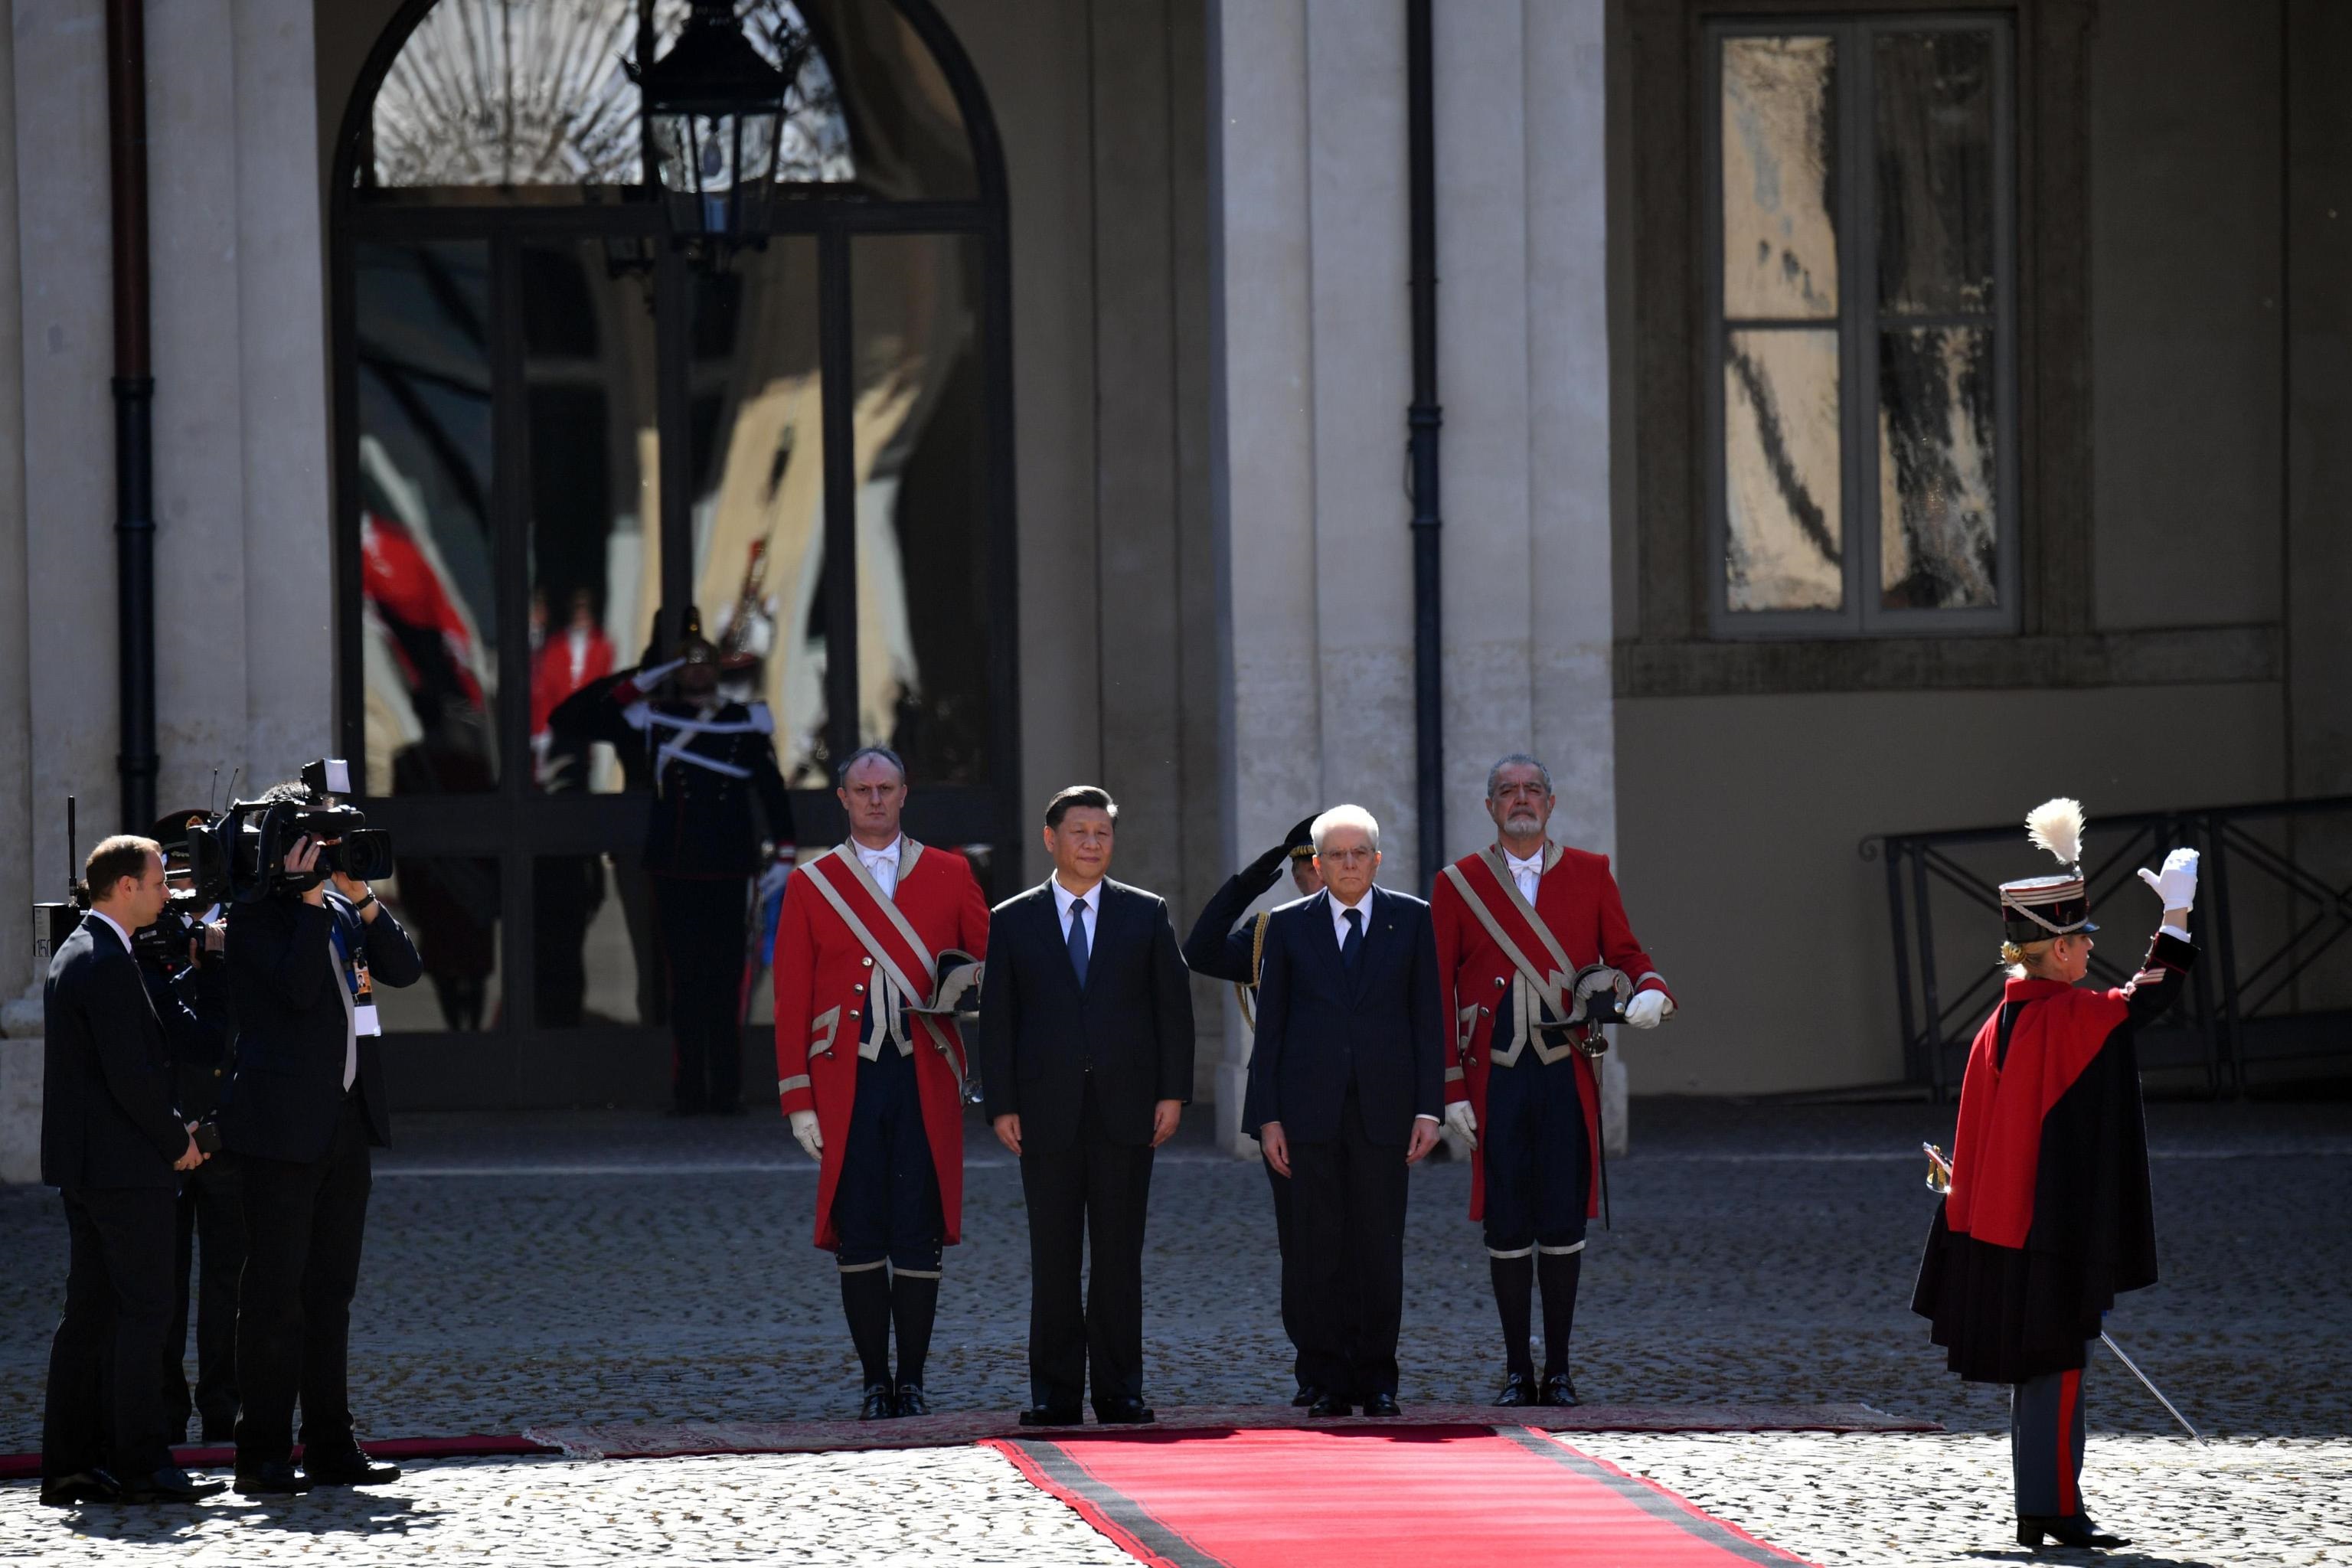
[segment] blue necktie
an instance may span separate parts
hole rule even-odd
[[[1072,904],[1067,945],[1068,952],[1076,978],[1082,988],[1086,983],[1088,963],[1088,946],[1085,925],[1085,918],[1087,907],[1084,900],[1077,900]]]
[[[1344,966],[1351,975],[1356,973],[1360,963],[1363,948],[1362,912],[1355,908],[1343,910],[1343,919],[1348,927],[1348,934],[1342,945],[1341,954]]]

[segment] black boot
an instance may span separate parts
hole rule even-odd
[[[2018,1540],[2021,1546],[2038,1550],[2046,1535],[2060,1545],[2075,1548],[2111,1548],[2129,1545],[2128,1539],[2104,1532],[2085,1515],[2079,1512],[2069,1516],[2020,1516]]]
[[[898,1415],[928,1414],[929,1407],[922,1392],[928,1348],[935,1317],[940,1288],[939,1277],[895,1273],[891,1289],[891,1309],[895,1329],[898,1362]]]
[[[1535,1380],[1530,1342],[1531,1298],[1536,1267],[1531,1257],[1490,1258],[1490,1278],[1506,1342],[1507,1375],[1504,1398],[1497,1403],[1510,1403],[1508,1393],[1514,1386],[1532,1389]]]
[[[1554,1253],[1538,1250],[1535,1270],[1542,1290],[1545,1350],[1544,1403],[1548,1405],[1574,1405],[1578,1401],[1568,1376],[1569,1355],[1580,1276],[1581,1252]]]
[[[861,1382],[869,1393],[879,1386],[887,1397],[892,1383],[889,1356],[890,1344],[891,1289],[887,1268],[879,1266],[845,1270],[840,1276],[843,1306],[853,1342],[861,1363]]]

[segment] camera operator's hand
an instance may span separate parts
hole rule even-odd
[[[307,836],[297,839],[284,859],[283,868],[286,872],[299,876],[307,876],[314,872],[323,846]],[[324,907],[323,883],[308,888],[300,896],[303,901],[314,907]]]
[[[331,879],[337,891],[357,908],[364,922],[373,922],[381,912],[381,907],[374,898],[367,881],[349,877],[339,870],[331,873]]]
[[[202,948],[205,952],[215,955],[225,954],[226,929],[225,921],[204,921],[203,929]]]

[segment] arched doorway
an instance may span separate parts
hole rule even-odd
[[[861,743],[894,744],[913,773],[908,828],[928,842],[971,847],[999,884],[1019,868],[1007,254],[1003,159],[978,79],[929,0],[738,0],[748,35],[766,48],[794,29],[814,43],[798,79],[768,232],[721,255],[672,244],[650,179],[647,139],[623,60],[668,47],[688,0],[410,0],[377,45],[344,118],[331,196],[341,731],[373,821],[393,829],[401,858],[394,899],[425,949],[430,984],[386,1000],[387,1027],[409,1033],[415,1098],[445,1104],[657,1099],[665,1077],[658,951],[635,866],[646,817],[641,774],[606,747],[569,747],[548,718],[565,695],[646,649],[660,612],[693,605],[745,689],[768,700],[803,843],[838,834],[829,766]]]

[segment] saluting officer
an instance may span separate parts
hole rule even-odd
[[[1258,985],[1269,910],[1244,920],[1246,909],[1282,879],[1286,866],[1297,896],[1307,899],[1324,889],[1310,835],[1312,816],[1297,823],[1282,843],[1267,850],[1225,881],[1205,905],[1181,951],[1192,972],[1234,984],[1245,1021],[1255,1029],[1253,997]],[[1294,1253],[1290,1179],[1269,1162],[1263,1162],[1271,1187],[1280,1262],[1280,1313],[1286,1335],[1294,1345],[1295,1406],[1312,1405],[1314,1397],[1300,1342],[1307,1309],[1299,1298],[1299,1277],[1291,1266]]]
[[[638,753],[653,788],[644,859],[669,973],[669,1014],[674,1041],[674,1113],[740,1113],[740,1019],[750,883],[761,868],[761,836],[752,804],[755,795],[778,861],[790,859],[795,843],[789,798],[772,747],[773,720],[764,702],[743,703],[720,695],[718,651],[696,628],[688,630],[674,658],[590,684],[559,708],[551,723]]]
[[[1675,1007],[1665,983],[1633,937],[1607,857],[1552,844],[1547,827],[1556,802],[1548,770],[1533,757],[1514,753],[1490,769],[1486,806],[1499,831],[1496,843],[1443,869],[1432,897],[1439,964],[1460,1063],[1449,1071],[1447,1118],[1466,1137],[1485,1131],[1475,1151],[1470,1218],[1481,1219],[1507,1355],[1507,1379],[1496,1403],[1507,1406],[1577,1405],[1568,1361],[1587,1224],[1598,1208],[1599,1102],[1593,1068],[1562,1029],[1573,1009],[1572,979],[1581,969],[1601,962],[1631,977],[1634,989],[1623,1016],[1634,1027],[1655,1027]],[[1546,1361],[1541,1386],[1535,1383],[1530,1345],[1530,1289],[1541,1280]]]
[[[962,1148],[961,1089],[968,1065],[955,1014],[984,962],[990,911],[964,856],[912,841],[899,828],[908,791],[905,763],[888,748],[866,747],[842,767],[837,795],[850,820],[850,839],[802,867],[786,883],[774,950],[776,1046],[781,1104],[802,1147],[819,1163],[814,1245],[836,1253],[843,1303],[865,1382],[862,1419],[928,1414],[924,1366],[939,1295],[943,1246],[960,1240]],[[894,1377],[890,1354],[894,1325],[898,1356]]]

